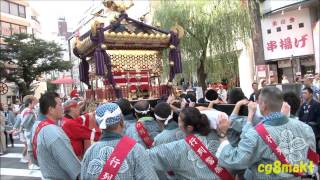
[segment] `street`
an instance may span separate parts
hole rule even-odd
[[[145,179],[320,179],[320,0],[151,0],[0,0],[0,180],[85,179],[122,179],[126,180]]]
[[[8,148],[7,149],[7,153],[3,155],[0,156],[0,168],[1,166],[0,175],[0,179],[3,180],[37,180],[41,179],[41,174],[40,170],[29,170],[27,164],[28,163],[21,163],[20,160],[22,155],[21,153],[23,148],[23,144],[16,141],[15,139],[15,147],[13,148],[12,149],[10,144]]]

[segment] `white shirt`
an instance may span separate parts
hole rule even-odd
[[[206,115],[208,118],[210,124],[210,128],[213,129],[217,129],[219,122],[218,118],[221,113],[225,118],[228,118],[228,115],[226,113],[213,109],[209,109],[211,110],[206,110],[200,111],[201,113]]]

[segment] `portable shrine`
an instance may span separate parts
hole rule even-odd
[[[168,31],[144,23],[142,18],[140,21],[128,17],[125,11],[126,7],[116,4],[112,1],[103,1],[104,5],[111,10],[119,12],[118,16],[112,22],[104,22],[103,17],[96,17],[92,25],[91,30],[81,36],[78,36],[73,49],[74,54],[81,59],[79,67],[80,75],[80,81],[86,84],[88,88],[86,91],[86,99],[93,99],[97,101],[110,100],[114,100],[117,98],[122,97],[130,99],[156,99],[168,93],[168,85],[160,85],[163,61],[162,56],[163,50],[169,47],[169,60],[170,67],[169,82],[171,82],[176,74],[182,71],[180,50],[179,49],[179,43],[180,39],[183,35],[183,29],[177,25],[172,28]],[[111,7],[110,3],[113,3]]]

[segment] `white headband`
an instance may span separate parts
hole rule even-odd
[[[150,110],[150,103],[149,106],[147,110],[142,111],[138,110],[135,108],[134,109],[136,113],[145,114],[147,114]]]
[[[107,127],[107,122],[106,122],[108,118],[110,118],[118,116],[122,114],[120,107],[117,108],[117,109],[112,112],[108,111],[106,111],[102,117],[97,116],[97,113],[95,117],[96,117],[97,120],[102,119],[100,124],[99,127],[101,129],[106,129]]]
[[[160,117],[155,114],[154,115],[156,119],[163,121],[165,121],[164,124],[167,125],[170,119],[171,120],[173,117],[173,111],[171,111],[171,114],[166,118],[162,118]]]
[[[208,100],[205,96],[205,101],[210,103],[211,102],[213,101]]]

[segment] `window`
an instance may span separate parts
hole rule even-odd
[[[13,15],[21,17],[26,18],[25,6],[16,4],[17,3],[13,3],[8,1],[1,1],[1,12],[7,13]]]
[[[11,24],[11,31],[12,29],[11,34],[19,34],[20,32],[20,26],[15,24]]]
[[[303,28],[304,27],[304,23],[299,23],[299,28]]]
[[[292,25],[287,25],[287,30],[291,30],[292,29]]]
[[[7,1],[1,1],[1,12],[8,13],[9,13],[9,2]]]
[[[1,21],[0,26],[1,31],[0,31],[2,36],[9,36],[16,33],[18,34],[21,33],[27,33],[27,28],[26,26],[16,25],[18,24],[13,24]]]
[[[10,14],[17,16],[19,15],[18,10],[18,5],[13,3],[10,3]]]
[[[25,33],[26,35],[27,31],[27,27],[24,26],[20,26],[20,33]]]
[[[281,30],[281,27],[277,27],[276,30],[278,32],[282,31]]]
[[[11,27],[9,23],[5,22],[1,22],[1,35],[4,36],[10,36],[11,34]]]
[[[21,5],[19,5],[19,16],[25,18],[26,18],[25,7]]]
[[[271,34],[271,29],[268,29],[267,32],[267,34]]]

